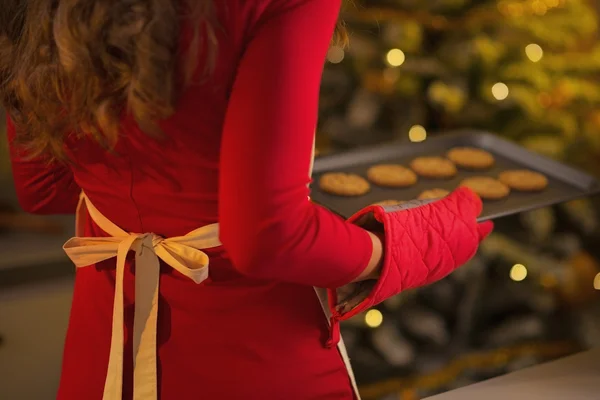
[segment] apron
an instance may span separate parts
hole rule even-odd
[[[108,369],[104,387],[103,400],[122,400],[124,341],[124,333],[123,280],[126,258],[129,251],[134,251],[136,268],[135,285],[135,299],[133,337],[134,373],[133,400],[158,400],[157,375],[157,322],[160,264],[159,259],[180,273],[198,284],[208,278],[209,256],[201,250],[220,246],[218,224],[207,225],[180,237],[163,238],[151,233],[138,234],[125,232],[105,217],[95,208],[86,195],[82,192],[76,212],[76,236],[65,243],[64,250],[78,268],[89,266],[116,257],[116,275],[111,340]],[[356,399],[360,399],[355,379],[344,343],[341,339],[337,345],[350,379]],[[109,237],[83,237],[83,230],[88,215]],[[315,292],[319,299],[328,322],[331,317],[326,290],[315,288]]]

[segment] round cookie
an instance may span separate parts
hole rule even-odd
[[[463,168],[470,169],[479,170],[491,168],[494,164],[495,160],[492,154],[484,150],[471,147],[457,147],[450,150],[447,154],[448,159],[450,160],[458,166]]]
[[[418,200],[424,200],[437,199],[442,198],[446,196],[451,193],[448,190],[436,188],[434,189],[430,189],[423,192],[418,196]]]
[[[349,197],[360,196],[368,193],[370,189],[370,185],[365,179],[358,175],[354,174],[330,172],[332,173],[326,173],[321,176],[319,183],[320,188],[325,192],[330,194]]]
[[[411,169],[419,175],[428,178],[450,178],[456,175],[457,169],[453,162],[444,158],[438,157],[418,157],[413,160],[410,165]]]
[[[380,186],[391,187],[407,187],[413,185],[417,182],[417,175],[411,170],[401,165],[395,164],[381,164],[379,165],[374,165],[368,169],[367,174],[368,179],[373,183]]]
[[[464,179],[459,186],[464,186],[469,188],[472,190],[483,199],[496,200],[504,198],[508,196],[510,192],[510,188],[500,181],[490,177],[482,176],[477,177],[472,177]]]
[[[405,203],[405,201],[393,200],[382,200],[384,201],[380,201],[373,204],[371,205],[387,206],[391,206],[400,205],[404,203]]]
[[[499,181],[503,183],[512,189],[519,191],[528,192],[540,191],[544,189],[548,186],[548,179],[543,175],[537,172],[523,169],[524,170],[508,170],[499,174]]]

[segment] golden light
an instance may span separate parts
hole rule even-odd
[[[372,328],[376,328],[380,326],[381,325],[383,321],[383,317],[382,313],[378,310],[374,309],[370,309],[365,315],[365,321],[366,325]]]
[[[521,264],[515,264],[511,269],[509,275],[512,280],[517,282],[522,281],[526,278],[527,274],[527,270],[525,266]]]
[[[386,56],[386,60],[389,65],[393,67],[397,67],[403,64],[405,60],[405,55],[403,51],[399,49],[391,49],[387,54]]]
[[[600,290],[600,273],[599,273],[597,274],[596,274],[593,282],[593,286],[595,290]]]
[[[507,1],[499,1],[497,5],[498,9],[502,15],[508,15],[510,11],[509,9],[509,5]]]
[[[512,17],[519,17],[523,16],[524,12],[524,8],[522,4],[516,3],[509,3],[507,7],[508,15]]]
[[[419,125],[415,125],[410,128],[408,133],[410,142],[421,142],[427,139],[427,134],[426,130],[423,126]]]
[[[498,82],[493,85],[491,89],[493,97],[498,100],[503,100],[507,98],[509,94],[509,89],[507,85],[501,82]]]
[[[537,62],[541,60],[543,56],[543,49],[538,45],[533,43],[526,46],[525,49],[526,56],[533,62]]]
[[[329,50],[327,55],[327,59],[330,63],[337,64],[343,61],[345,54],[344,50],[340,47],[338,46],[332,46]]]
[[[533,12],[537,14],[538,15],[544,15],[547,11],[548,7],[540,0],[537,0],[533,2],[531,6],[532,6]]]

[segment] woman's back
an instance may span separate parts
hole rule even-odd
[[[122,135],[113,152],[108,152],[93,139],[79,139],[67,142],[75,181],[101,213],[126,232],[152,232],[168,238],[220,221],[219,208],[243,207],[269,194],[273,208],[286,198],[284,187],[299,176],[308,182],[308,169],[304,162],[294,166],[294,158],[309,149],[298,149],[294,144],[311,145],[306,133],[314,131],[314,109],[295,108],[294,88],[303,85],[304,63],[314,64],[316,56],[321,64],[336,18],[340,2],[328,0],[241,0],[216,3],[218,14],[218,57],[211,79],[189,87],[178,102],[174,115],[159,124],[165,137],[155,140],[139,129],[131,117],[124,118],[121,127]],[[158,382],[160,399],[353,399],[352,388],[343,362],[336,348],[326,348],[327,322],[313,288],[309,286],[246,278],[234,267],[222,247],[206,251],[210,257],[210,279],[198,285],[161,263],[158,328]],[[108,359],[115,278],[114,260],[107,260],[91,268],[78,269],[59,394],[59,400],[101,399]],[[128,260],[124,278],[125,316],[124,399],[132,397],[132,343],[135,270],[133,259]],[[282,127],[289,116],[267,114],[280,101],[290,102],[290,109],[312,126]],[[266,158],[285,157],[292,170],[264,171]],[[267,131],[305,130],[297,139],[281,140]],[[86,236],[107,236],[91,220],[85,227]],[[252,113],[266,121],[243,126],[238,121],[252,121]],[[252,250],[252,243],[234,245]],[[283,62],[289,70],[278,76]],[[233,182],[222,191],[221,182]],[[237,187],[247,198],[236,196]],[[246,181],[240,174],[256,178]],[[295,72],[298,80],[289,80]]]
[[[112,221],[129,232],[153,232],[169,237],[183,234],[218,220],[218,196],[219,164],[222,134],[230,91],[234,83],[238,66],[249,40],[248,32],[255,28],[257,14],[260,10],[259,4],[268,5],[271,1],[248,1],[222,2],[216,2],[219,25],[215,32],[218,37],[217,55],[214,70],[209,79],[197,78],[185,91],[177,103],[174,115],[159,124],[163,134],[156,140],[141,130],[131,116],[124,117],[121,127],[122,135],[113,152],[108,152],[92,138],[79,140],[71,146],[70,157],[75,161],[73,171],[77,182],[97,207]],[[183,27],[182,48],[189,45],[190,25]]]

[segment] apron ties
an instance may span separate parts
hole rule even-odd
[[[220,246],[217,224],[208,225],[193,231],[184,236],[165,239],[152,233],[138,234],[125,232],[102,215],[91,203],[83,192],[76,213],[76,237],[69,240],[63,247],[68,256],[79,269],[112,258],[116,258],[116,275],[110,352],[108,369],[104,389],[103,400],[122,400],[124,341],[123,277],[128,251],[135,251],[135,299],[133,341],[134,373],[134,400],[158,400],[157,380],[156,329],[158,311],[158,303],[160,259],[171,267],[196,283],[202,283],[208,276],[209,256],[201,250]],[[97,225],[111,237],[82,237],[83,229],[88,213]]]

